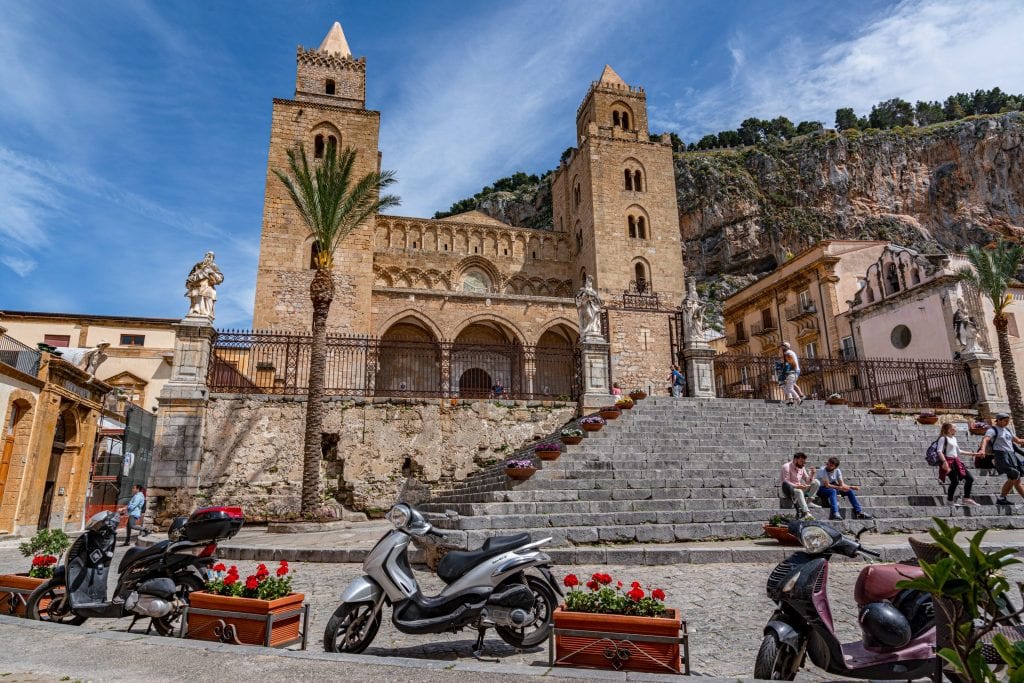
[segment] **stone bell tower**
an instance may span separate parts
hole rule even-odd
[[[356,149],[357,155],[353,175],[357,178],[380,169],[379,136],[379,112],[365,109],[365,58],[353,58],[341,25],[336,21],[317,49],[297,48],[295,99],[273,99],[273,105],[263,219],[253,321],[253,328],[303,332],[311,327],[313,313],[308,291],[313,274],[313,254],[317,247],[274,170],[288,171],[287,151],[302,143],[309,159],[315,163],[330,144]],[[373,217],[350,234],[336,251],[334,268],[336,292],[328,323],[332,332],[355,334],[368,333],[372,279]]]

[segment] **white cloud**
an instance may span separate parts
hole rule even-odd
[[[804,119],[820,120],[831,127],[837,107],[852,106],[861,114],[867,114],[873,104],[896,96],[910,101],[942,99],[953,93],[997,86],[1008,92],[1024,92],[1024,62],[1018,55],[1024,30],[1024,4],[1011,0],[987,1],[909,0],[886,10],[845,41],[825,46],[788,29],[771,48],[758,55],[746,53],[744,63],[730,83],[719,85],[673,106],[653,112],[652,120],[680,131],[684,138],[691,141],[703,134],[734,127],[746,116],[768,117],[783,114],[796,121]]]

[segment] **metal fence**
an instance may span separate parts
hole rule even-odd
[[[976,403],[977,394],[965,364],[961,362],[920,360],[821,358],[800,360],[801,373],[798,383],[807,397],[823,399],[837,393],[851,405],[866,406],[883,403],[890,407],[903,408],[970,408]],[[780,359],[774,356],[755,356],[723,353],[715,358],[716,391],[720,397],[738,398],[781,399],[783,395],[776,375],[776,364]]]
[[[40,356],[39,352],[6,335],[0,335],[0,362],[31,376],[36,376],[39,370]]]
[[[362,336],[328,336],[325,387],[326,395],[443,398],[576,399],[577,354],[574,348],[564,347],[394,340]],[[246,330],[230,330],[217,333],[208,374],[210,392],[300,395],[308,392],[311,336]]]

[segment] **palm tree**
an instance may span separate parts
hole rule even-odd
[[[355,149],[347,148],[339,152],[332,143],[327,146],[323,158],[310,167],[304,147],[300,144],[287,152],[290,174],[274,169],[275,174],[285,186],[303,221],[314,239],[316,271],[310,285],[310,296],[313,309],[312,338],[304,439],[301,511],[303,515],[312,514],[319,507],[320,467],[322,452],[322,438],[324,379],[326,367],[326,342],[328,313],[335,294],[332,270],[335,250],[346,237],[366,220],[382,210],[399,204],[398,196],[381,195],[381,190],[395,182],[393,171],[370,172],[354,182],[353,171],[357,155]]]
[[[1024,257],[1024,246],[1001,239],[994,247],[982,248],[975,246],[968,247],[965,254],[971,266],[960,269],[957,274],[960,281],[969,283],[992,302],[994,313],[993,324],[997,334],[1000,361],[1014,423],[1019,429],[1024,423],[1024,405],[1012,355],[1008,333],[1008,320],[1004,312],[1013,299],[1008,290],[1010,282],[1015,279]]]

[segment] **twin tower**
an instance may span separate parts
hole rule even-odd
[[[588,274],[609,309],[608,329],[614,378],[619,383],[663,386],[672,355],[669,343],[670,311],[679,307],[685,288],[672,152],[667,140],[649,138],[645,90],[627,83],[609,65],[591,85],[576,115],[577,143],[552,178],[553,225],[551,231],[512,227],[475,211],[438,220],[378,215],[348,237],[335,255],[336,296],[329,321],[332,333],[434,341],[468,339],[492,343],[575,346],[577,326],[573,295]],[[335,23],[317,50],[298,48],[295,98],[274,100],[253,327],[284,331],[307,331],[313,318],[309,295],[315,245],[272,169],[287,169],[286,151],[300,142],[315,159],[332,143],[357,150],[356,177],[381,168],[379,137],[380,113],[365,108],[366,59],[353,57],[340,24]]]

